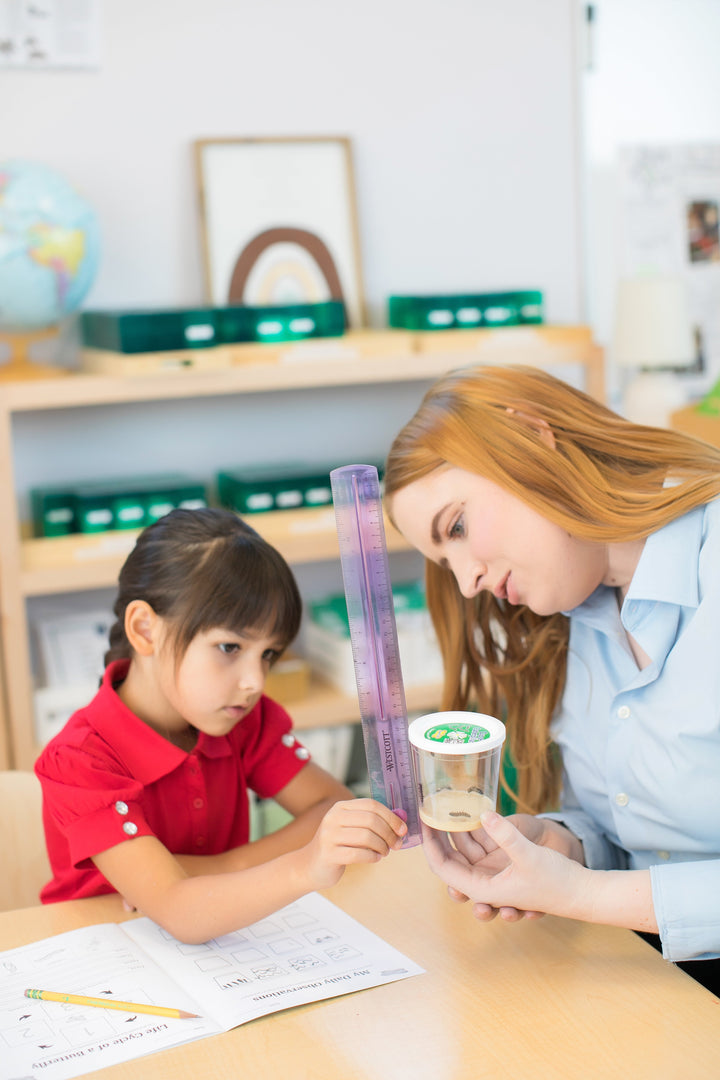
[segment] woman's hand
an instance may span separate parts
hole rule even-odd
[[[423,827],[424,851],[431,869],[446,882],[450,896],[459,901],[472,899],[474,917],[487,922],[498,914],[507,921],[541,917],[543,913],[566,914],[571,895],[568,891],[572,880],[574,889],[580,888],[588,872],[582,866],[582,846],[575,836],[557,822],[528,815],[517,815],[504,819],[495,813],[484,818],[484,828],[470,833],[453,833],[454,848],[446,835]]]
[[[302,849],[308,860],[307,871],[313,884],[312,889],[321,889],[330,887],[338,882],[346,866],[355,863],[370,863],[379,861],[391,851],[400,847],[408,827],[399,817],[375,800],[366,798],[336,802],[323,817],[313,839]]]
[[[506,820],[511,821],[520,832],[535,844],[555,850],[581,863],[584,859],[582,844],[567,828],[553,820],[526,814],[509,815]],[[482,862],[482,869],[487,872],[500,871],[508,865],[508,857],[483,828],[470,833],[453,834],[456,847],[474,865]],[[521,911],[508,906],[500,910],[477,902],[473,908],[473,914],[481,921],[489,921],[499,914],[506,921],[517,921],[523,918],[535,919],[542,917],[543,912],[533,911]],[[470,898],[450,885],[447,893],[456,902],[465,902]]]

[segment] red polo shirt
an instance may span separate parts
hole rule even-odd
[[[115,891],[90,860],[93,855],[138,836],[153,835],[175,854],[219,854],[249,842],[248,788],[264,799],[275,796],[302,768],[310,755],[291,734],[291,719],[282,707],[264,695],[253,710],[226,736],[214,737],[200,732],[195,749],[189,754],[167,741],[127,708],[112,687],[125,677],[128,661],[110,664],[97,694],[88,706],[76,712],[40,754],[35,769],[43,787],[45,836],[54,877],[41,891],[41,900],[45,903],[96,895]]]

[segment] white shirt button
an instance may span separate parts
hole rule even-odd
[[[292,747],[295,742],[294,736],[290,733],[286,733],[281,737],[281,741],[284,746],[288,747]]]
[[[625,705],[618,707],[617,714],[620,719],[626,719],[630,717],[631,711],[629,707]]]
[[[615,801],[617,805],[622,807],[627,806],[629,802],[629,796],[625,793],[618,793],[615,797]]]
[[[310,753],[305,747],[299,747],[295,750],[295,754],[298,759],[305,760],[309,759]]]
[[[128,805],[123,801],[117,801],[114,808],[118,814],[122,815],[126,815],[129,810]]]
[[[124,832],[129,836],[133,836],[137,834],[138,830],[138,826],[133,822],[128,821],[124,823],[122,827]]]

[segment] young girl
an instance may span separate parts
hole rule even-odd
[[[478,833],[456,834],[454,847],[443,833],[427,832],[424,850],[432,868],[451,886],[454,897],[473,898],[477,918],[490,919],[499,911],[508,920],[542,912],[628,927],[660,938],[664,955],[717,991],[720,962],[720,665],[720,450],[672,431],[637,426],[554,377],[533,369],[478,368],[449,374],[435,385],[392,445],[385,475],[387,505],[400,531],[426,556],[428,601],[445,661],[444,708],[478,707],[506,718],[522,813],[506,821],[492,814]]]
[[[54,877],[40,895],[44,903],[118,891],[130,906],[141,911],[184,942],[199,942],[254,922],[307,893],[336,884],[347,864],[376,861],[401,844],[407,826],[373,799],[353,799],[351,791],[314,763],[292,732],[288,713],[262,693],[267,673],[300,628],[301,603],[295,580],[282,557],[234,514],[222,510],[174,511],[143,531],[121,571],[106,670],[100,691],[87,707],[78,711],[43,751],[35,767],[43,788],[45,832]],[[249,844],[248,790],[277,801],[295,819],[275,833]]]

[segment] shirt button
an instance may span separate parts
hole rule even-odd
[[[123,824],[122,828],[125,833],[129,836],[133,836],[137,834],[138,830],[138,826],[133,822],[128,821]]]
[[[129,811],[128,805],[123,801],[117,801],[114,807],[117,813],[121,815],[126,815]]]
[[[662,859],[663,860],[669,860],[670,858],[670,853],[667,851],[658,851],[657,853],[658,857]]]
[[[626,719],[631,716],[631,711],[629,707],[625,705],[622,706],[617,709],[617,714],[620,719]]]
[[[194,808],[199,809],[204,806],[204,800],[198,797],[193,800],[193,804]]]
[[[618,793],[615,797],[615,801],[617,805],[622,807],[627,806],[629,802],[629,796],[625,793]]]
[[[298,747],[295,751],[296,757],[301,760],[308,760],[310,756],[310,752],[306,748],[302,747]]]
[[[294,736],[290,733],[286,733],[281,737],[281,741],[284,746],[288,747],[292,747],[295,742]]]

